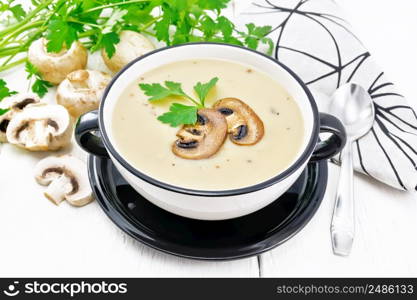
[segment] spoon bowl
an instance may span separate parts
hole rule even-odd
[[[374,107],[371,96],[369,94],[362,86],[355,84],[347,84],[337,89],[333,96],[333,98],[329,108],[331,113],[340,119],[345,127],[348,138],[355,140],[359,139],[370,131],[373,125],[375,112],[374,111]]]
[[[368,92],[362,87],[356,84],[346,84],[338,89],[334,94],[329,108],[331,113],[340,119],[345,127],[347,138],[347,143],[341,154],[341,169],[335,204],[331,226],[331,233],[333,252],[337,255],[346,256],[350,254],[354,238],[355,226],[354,213],[353,180],[353,165],[352,146],[353,142],[367,134],[371,129],[373,125],[375,115],[373,102]]]

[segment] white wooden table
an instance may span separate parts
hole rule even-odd
[[[339,168],[335,166],[330,166],[328,190],[322,204],[315,217],[299,234],[283,245],[258,257],[229,262],[202,262],[178,258],[155,251],[133,240],[117,228],[104,214],[96,202],[80,209],[71,207],[65,203],[58,207],[54,206],[42,196],[43,188],[37,185],[32,177],[32,167],[44,154],[28,154],[9,145],[3,145],[0,156],[0,276],[22,277],[27,276],[66,276],[205,277],[235,277],[370,276],[417,276],[417,194],[397,191],[362,176],[356,176],[357,232],[351,256],[347,258],[337,257],[332,254],[329,227]],[[417,108],[417,91],[415,83],[415,72],[417,65],[417,20],[415,16],[417,5],[414,0],[401,0],[401,6],[393,6],[394,0],[337,0],[347,10],[360,36],[390,77]],[[23,72],[19,71],[2,75],[16,89],[22,91],[26,88],[22,76]],[[75,147],[74,152],[81,153]]]

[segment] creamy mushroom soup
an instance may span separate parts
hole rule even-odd
[[[162,66],[139,76],[120,96],[113,112],[112,134],[117,151],[133,166],[145,174],[155,179],[172,185],[199,190],[228,190],[251,186],[265,181],[274,177],[289,167],[300,154],[304,137],[304,123],[299,106],[280,84],[266,74],[245,65],[223,60],[200,59],[175,62]],[[206,107],[210,108],[221,98],[236,98],[245,102],[262,120],[264,128],[263,138],[254,145],[236,145],[228,136],[219,151],[209,158],[194,160],[181,158],[173,153],[172,146],[177,139],[176,135],[180,127],[174,128],[157,120],[158,116],[168,111],[173,102],[189,105],[187,101],[181,98],[173,97],[150,103],[148,98],[138,86],[141,83],[162,83],[166,81],[182,82],[183,91],[194,96],[193,87],[198,81],[207,83],[213,76],[219,79],[216,85],[209,93],[205,101]]]

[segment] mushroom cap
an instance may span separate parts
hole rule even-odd
[[[89,111],[97,109],[101,100],[104,90],[111,79],[111,76],[102,72],[91,70],[76,70],[67,75],[66,79],[59,84],[56,97],[57,103],[67,108],[71,115],[77,117]]]
[[[155,47],[150,40],[143,35],[133,31],[127,30],[121,32],[119,36],[120,40],[119,43],[115,45],[116,50],[113,56],[110,59],[107,54],[103,49],[101,53],[104,61],[108,68],[114,72],[117,72],[121,69],[127,64],[136,58],[141,56],[155,49]]]
[[[240,145],[253,145],[259,142],[262,138],[264,134],[264,126],[262,121],[256,113],[244,102],[236,98],[225,98],[217,101],[212,107],[225,116],[228,126],[228,132],[230,135],[230,140],[234,143]]]
[[[48,187],[44,193],[45,196],[51,201],[57,205],[64,200],[68,201],[72,206],[82,206],[88,204],[93,200],[91,188],[89,184],[88,174],[86,164],[77,158],[70,155],[65,155],[63,156],[51,156],[39,161],[35,168],[35,178],[38,183]]]
[[[0,117],[0,142],[7,142],[6,130],[11,120],[15,114],[22,111],[26,107],[30,106],[31,104],[35,104],[40,102],[39,98],[36,94],[30,93],[22,93],[11,97],[9,97],[0,102],[0,108],[5,109],[9,108],[9,111],[4,114]]]
[[[46,45],[47,42],[43,37],[33,42],[30,46],[28,52],[28,60],[38,69],[41,74],[43,79],[54,84],[58,84],[65,79],[67,75],[73,71],[80,69],[84,69],[86,67],[88,55],[87,51],[80,42],[73,42],[69,50],[65,49],[58,53],[51,53],[47,52]]]
[[[69,144],[72,133],[72,129],[71,118],[68,112],[64,107],[60,105],[39,103],[28,106],[22,111],[16,114],[11,120],[6,131],[7,138],[10,143],[30,151],[40,151],[57,150]]]
[[[178,131],[177,136],[180,138],[173,144],[172,149],[173,153],[178,156],[187,159],[193,159],[195,160],[208,158],[216,154],[223,144],[227,134],[227,122],[223,115],[215,110],[211,109],[200,109],[198,112],[198,122],[194,125],[185,125]]]

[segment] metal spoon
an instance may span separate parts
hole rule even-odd
[[[349,255],[353,243],[355,231],[355,219],[353,189],[353,167],[352,146],[355,141],[369,132],[373,125],[374,121],[374,107],[372,99],[367,91],[362,87],[356,84],[346,84],[338,89],[334,94],[330,106],[330,112],[340,119],[346,128],[347,138],[347,143],[341,154],[341,169],[331,226],[331,234],[333,250],[334,254],[344,256]]]

